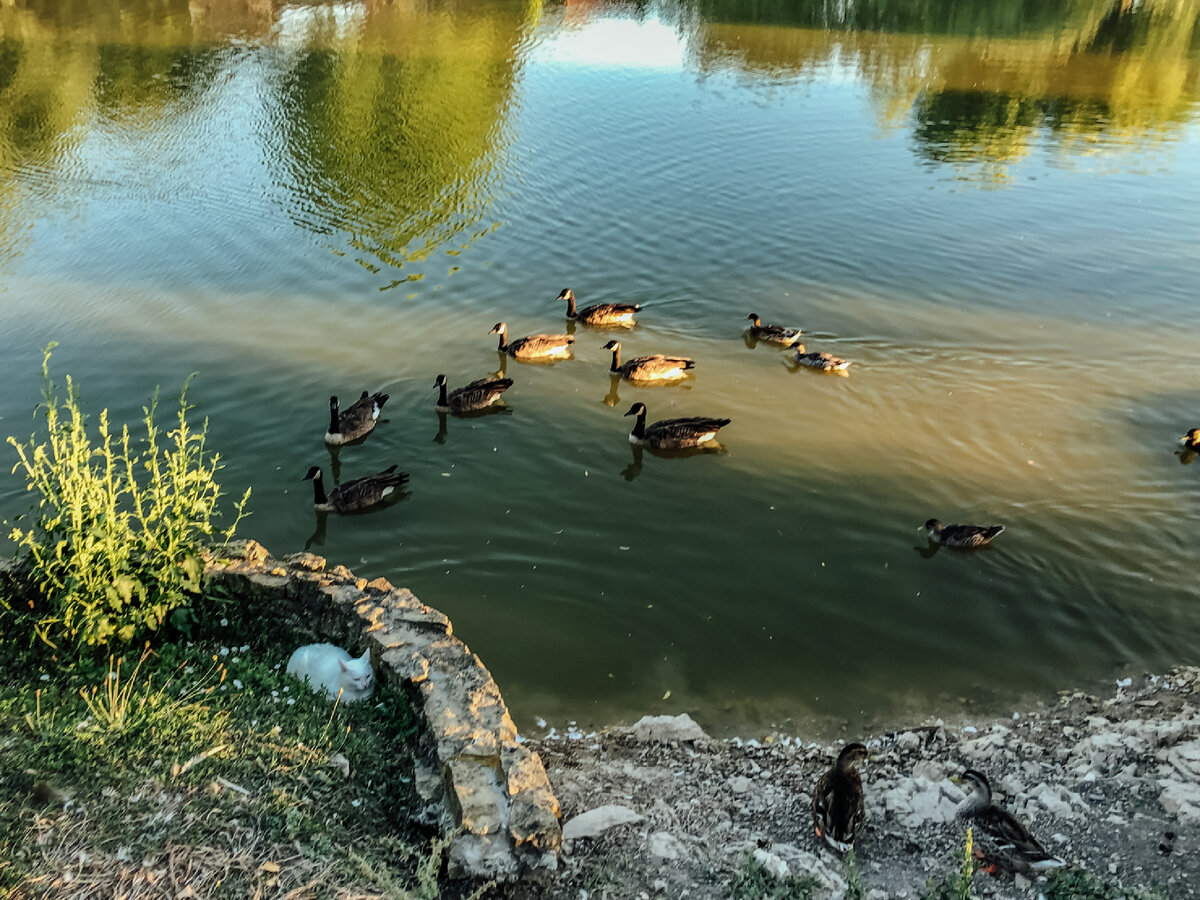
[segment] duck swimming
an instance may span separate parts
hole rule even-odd
[[[929,519],[923,527],[930,542],[943,546],[959,549],[975,549],[987,546],[1006,529],[1004,525],[983,526],[954,524],[944,526],[936,519]]]
[[[314,506],[317,512],[334,512],[340,514],[365,511],[381,504],[399,487],[409,481],[409,474],[397,471],[398,466],[393,465],[379,473],[345,482],[335,487],[328,494],[324,491],[322,469],[316,466],[311,467],[302,480],[313,480]]]
[[[562,334],[537,334],[515,339],[509,343],[507,339],[507,326],[505,322],[498,322],[488,334],[499,334],[498,351],[520,360],[553,360],[569,358],[571,351],[571,346],[575,341],[574,336]]]
[[[325,443],[330,446],[340,446],[363,438],[374,430],[382,408],[389,398],[389,394],[378,392],[370,396],[365,390],[359,399],[344,410],[340,410],[337,396],[330,396],[330,422],[328,430],[324,437]]]
[[[621,343],[615,340],[610,340],[601,348],[612,351],[611,373],[620,375],[631,381],[656,381],[675,380],[686,377],[686,373],[695,366],[694,360],[684,357],[667,356],[658,354],[635,357],[622,363],[620,359]]]
[[[629,438],[631,445],[670,450],[696,447],[714,440],[719,429],[729,424],[732,420],[728,418],[700,417],[690,417],[666,419],[646,425],[646,404],[638,402],[624,415],[637,417]]]
[[[467,412],[485,409],[500,401],[502,393],[514,384],[512,378],[489,378],[479,379],[448,393],[445,374],[438,374],[433,387],[440,388],[439,398],[436,402],[436,409],[441,412]]]
[[[785,347],[790,347],[799,342],[802,333],[800,329],[789,328],[775,324],[769,324],[763,325],[758,313],[751,313],[746,318],[752,323],[748,330],[752,337],[760,341],[779,345]]]
[[[850,361],[826,352],[805,352],[805,348],[801,344],[797,349],[795,359],[798,364],[815,370],[826,372],[843,372],[851,365]]]
[[[631,327],[636,324],[634,314],[642,309],[641,305],[633,304],[609,303],[596,304],[576,310],[574,291],[568,288],[561,291],[556,300],[566,300],[568,305],[566,314],[568,318],[584,324],[596,326],[612,326]]]

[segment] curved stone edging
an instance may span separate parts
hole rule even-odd
[[[448,859],[451,875],[510,880],[530,871],[556,868],[562,837],[559,807],[539,756],[517,742],[517,730],[494,680],[477,656],[452,633],[452,624],[444,614],[422,603],[408,589],[396,588],[383,578],[367,581],[340,565],[327,570],[325,558],[300,552],[277,560],[253,540],[234,544],[206,561],[205,583],[223,586],[252,602],[264,602],[295,616],[324,637],[369,648],[378,679],[409,694],[423,726],[415,761],[417,790],[427,804],[426,817],[451,841]]]

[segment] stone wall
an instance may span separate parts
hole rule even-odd
[[[340,565],[327,570],[325,559],[305,552],[274,560],[260,544],[250,541],[230,546],[206,562],[206,583],[221,585],[247,602],[268,604],[283,617],[330,641],[370,648],[377,679],[408,693],[423,727],[415,758],[417,789],[426,804],[425,817],[451,840],[448,859],[451,875],[511,880],[538,869],[556,869],[562,836],[558,804],[539,757],[517,741],[517,731],[496,684],[477,656],[454,635],[448,617],[380,578],[368,582]]]

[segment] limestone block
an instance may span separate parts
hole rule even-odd
[[[519,873],[518,863],[506,839],[501,836],[489,835],[463,834],[456,837],[451,844],[447,860],[448,874],[453,878],[470,878],[489,879],[501,882],[514,880]]]
[[[299,552],[284,556],[283,560],[289,567],[317,573],[325,571],[327,560],[323,557],[307,552]]]
[[[543,852],[557,852],[561,845],[562,836],[557,799],[549,789],[525,791],[513,798],[509,812],[509,832],[515,847],[531,847]]]
[[[457,824],[468,832],[478,835],[498,834],[506,828],[508,811],[502,792],[498,757],[478,757],[463,755],[449,760],[443,764],[443,777],[452,814]]]
[[[247,581],[263,590],[255,593],[260,596],[277,592],[285,595],[291,580],[285,575],[276,575],[263,572],[255,572],[246,575]]]
[[[385,644],[377,634],[375,639],[380,640],[381,647],[386,647],[380,655],[380,661],[386,669],[382,676],[387,680],[387,671],[393,672],[401,679],[415,684],[423,682],[428,678],[429,670],[428,661],[414,647],[403,645]],[[389,632],[384,638],[390,639],[393,635]]]

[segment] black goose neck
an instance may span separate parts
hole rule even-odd
[[[635,438],[642,439],[645,437],[646,420],[646,411],[644,407],[637,413],[634,426],[632,430],[632,434]]]
[[[507,337],[506,330],[502,330],[499,333],[498,346],[497,350],[504,353],[507,349]]]
[[[323,485],[323,478],[321,473],[318,473],[312,480],[315,505],[325,505],[327,502],[327,497]]]
[[[444,407],[448,405],[447,400],[447,383],[443,380],[439,386],[439,394],[438,405]]]
[[[339,406],[335,399],[330,401],[330,416],[329,433],[334,434],[340,433],[339,422]]]
[[[620,346],[612,348],[612,362],[610,371],[614,373],[620,373]]]

